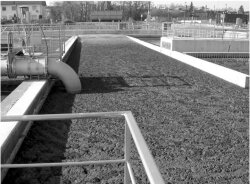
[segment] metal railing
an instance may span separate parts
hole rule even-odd
[[[194,38],[192,39],[201,38],[206,38],[225,39],[248,39],[249,37],[249,33],[247,32],[238,32],[237,30],[233,31],[220,30],[210,29],[198,29],[200,28],[194,29],[182,29],[174,28],[176,29],[167,30],[163,30],[162,32],[162,36],[164,36],[176,38]]]
[[[11,116],[2,116],[1,119],[2,122],[17,121],[22,121],[26,122],[33,121],[58,120],[80,119],[87,118],[125,118],[125,134],[124,159],[112,160],[85,161],[74,162],[52,163],[42,163],[20,164],[2,164],[1,167],[2,169],[13,168],[48,167],[73,166],[96,164],[124,163],[124,183],[127,184],[131,182],[135,184],[136,182],[130,160],[131,144],[131,140],[133,139],[143,165],[149,180],[151,184],[164,184],[163,179],[159,171],[151,154],[145,141],[137,124],[135,119],[130,111],[122,111],[118,112],[106,112],[86,113],[64,114],[57,114],[35,115]]]
[[[233,28],[229,28],[224,26],[220,26],[208,24],[203,24],[199,23],[199,24],[186,23],[182,24],[177,24],[170,22],[163,22],[162,25],[162,36],[170,37],[175,38],[188,38],[197,39],[201,38],[220,39],[249,39],[249,31],[245,29]]]
[[[89,30],[94,29],[99,30],[97,29],[112,30],[116,30],[120,28],[120,27],[128,29],[135,29],[154,30],[161,30],[161,23],[157,22],[145,22],[139,21],[137,22],[90,22],[83,22],[71,24],[43,24],[39,25],[42,26],[43,30],[52,30],[50,29],[58,30],[60,26],[62,30],[63,29],[68,30],[77,29],[75,30],[82,29]],[[12,24],[14,25],[8,24],[10,25],[2,25],[1,29],[3,29],[6,31],[10,31],[17,30],[24,25],[22,24]],[[32,26],[34,30],[38,28],[39,24],[24,24],[27,26]],[[124,26],[118,26],[121,24],[126,25]]]
[[[249,59],[249,52],[184,52],[185,54],[199,58],[220,58],[218,59],[223,58],[239,58],[247,60]]]
[[[28,24],[17,24],[15,25],[7,25],[2,28],[4,30],[1,34],[1,43],[7,45],[9,41],[8,40],[8,35],[10,31],[13,36],[13,42],[12,49],[17,51],[21,50],[27,52],[30,56],[34,56],[35,53],[39,53],[40,55],[44,55],[48,57],[55,57],[59,59],[61,59],[61,58],[65,51],[65,43],[66,39],[65,32],[64,28],[60,25],[50,25]],[[4,50],[8,50],[7,48]]]

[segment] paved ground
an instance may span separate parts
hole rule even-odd
[[[219,183],[242,184],[248,182],[248,123],[249,111],[248,90],[243,89],[200,71],[135,43],[123,36],[115,35],[87,35],[81,37],[81,44],[79,43],[69,59],[69,63],[79,74],[83,87],[81,94],[73,95],[67,94],[62,86],[58,84],[54,87],[40,113],[88,112],[131,110],[154,157],[162,175],[166,183]],[[114,119],[109,120],[93,119],[78,121],[48,122],[38,122],[33,125],[15,161],[19,163],[28,162],[53,162],[58,161],[121,158],[123,154],[123,121]],[[93,166],[35,169],[14,169],[9,172],[4,183],[118,183],[122,183],[123,173],[123,165],[114,164],[105,166]],[[132,152],[133,166],[138,183],[148,183],[135,150],[133,146]]]

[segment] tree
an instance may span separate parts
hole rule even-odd
[[[61,21],[62,16],[61,18],[62,11],[61,4],[60,2],[55,2],[53,6],[51,8],[51,18],[53,21],[54,22]]]
[[[169,9],[171,10],[175,10],[177,6],[173,3],[171,3]]]
[[[189,10],[190,13],[193,13],[194,11],[193,2],[191,2]]]
[[[244,9],[243,5],[241,5],[238,11],[238,14],[244,14]]]
[[[191,2],[189,10],[191,18],[192,17],[194,16],[194,11],[193,2]]]
[[[112,7],[111,1],[107,1],[107,10],[113,10],[113,5]]]
[[[87,21],[89,20],[90,10],[90,5],[88,1],[81,1],[80,4],[80,16],[79,20],[82,21],[86,22]]]

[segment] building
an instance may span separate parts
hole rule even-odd
[[[234,23],[234,24],[236,23],[236,19],[238,18],[242,19],[242,23],[247,24],[248,24],[249,20],[249,16],[248,15],[240,14],[227,14],[229,13],[225,14],[225,21],[224,19],[225,23]]]
[[[197,17],[197,19],[202,20],[207,20],[208,18],[208,12],[203,10],[196,10],[195,13],[194,17]]]
[[[216,17],[216,23],[221,23],[219,24],[227,23],[236,24],[236,19],[238,18],[242,19],[242,23],[244,24],[248,24],[249,20],[249,15],[245,14],[230,13],[226,13],[222,11],[221,12],[217,12]]]
[[[43,19],[46,17],[46,2],[44,1],[1,1],[1,20],[19,20],[22,22],[30,22]]]

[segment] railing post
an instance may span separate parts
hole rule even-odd
[[[129,163],[130,159],[131,145],[131,141],[132,137],[127,123],[125,119],[125,139],[124,137],[125,141],[125,158],[124,173],[124,184],[129,184],[130,180],[130,179],[127,163]]]

